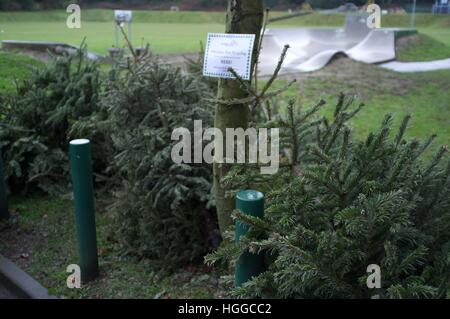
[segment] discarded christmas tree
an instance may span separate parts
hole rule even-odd
[[[288,116],[278,119],[276,125],[284,126],[285,168],[278,175],[268,178],[255,177],[254,169],[248,167],[229,174],[229,185],[238,189],[245,185],[266,192],[268,201],[264,219],[252,218],[235,212],[236,218],[251,225],[251,231],[237,243],[226,243],[214,254],[207,256],[206,260],[211,263],[221,260],[234,261],[246,250],[267,252],[268,270],[234,292],[244,297],[307,298],[368,298],[376,296],[383,298],[450,298],[450,165],[446,147],[442,147],[431,161],[425,162],[420,157],[431,143],[434,137],[423,142],[405,140],[404,135],[411,117],[406,117],[396,135],[391,137],[392,117],[387,115],[378,131],[371,133],[364,142],[353,138],[347,123],[361,108],[351,109],[351,102],[342,96],[336,108],[333,120],[305,120],[318,109],[299,113],[291,105]],[[371,263],[381,267],[382,287],[373,291],[366,286],[367,268]]]

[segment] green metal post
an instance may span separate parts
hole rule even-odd
[[[260,274],[264,271],[264,256],[262,253],[258,254],[254,254],[246,250],[240,257],[237,262],[235,272],[235,286],[239,287],[244,283],[250,280],[251,278]],[[256,217],[263,218],[264,214],[264,195],[260,192],[252,190],[246,190],[238,193],[236,197],[236,208],[245,214]],[[241,221],[236,221],[235,240],[237,241],[248,232],[249,226]]]
[[[5,175],[2,156],[1,148],[0,150],[0,220],[5,220],[9,218],[9,212],[8,208],[7,195],[5,179]]]
[[[70,142],[70,155],[72,178],[73,190],[75,203],[76,223],[81,275],[82,282],[86,282],[95,279],[98,275],[98,261],[96,236],[95,213],[94,193],[91,156],[91,144],[89,140],[83,139],[79,140],[74,140]]]

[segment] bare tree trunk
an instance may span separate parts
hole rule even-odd
[[[258,45],[263,23],[264,13],[264,9],[263,0],[229,0],[226,24],[226,32],[237,34],[256,34],[255,46],[253,51],[252,70],[257,55]],[[220,182],[223,177],[229,172],[231,166],[227,164],[214,163],[214,192],[216,203],[220,230],[222,234],[232,222],[231,218],[231,214],[235,207],[234,199],[230,198],[225,198],[225,191]],[[247,128],[249,119],[249,108],[247,104],[229,106],[221,104],[216,105],[215,120],[215,127],[221,130],[224,135],[224,142],[226,143],[225,133],[227,128]],[[237,80],[221,79],[219,83],[218,96],[218,100],[241,99],[248,96],[247,92],[241,88]]]

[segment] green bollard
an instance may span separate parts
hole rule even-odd
[[[240,256],[237,262],[235,272],[235,286],[239,287],[243,284],[251,279],[251,278],[260,274],[264,271],[264,254],[254,254],[247,251]],[[256,217],[263,218],[264,214],[264,194],[260,192],[252,190],[246,190],[238,193],[236,197],[236,208],[242,212],[242,213]],[[241,221],[236,221],[235,240],[239,241],[241,236],[245,235],[248,232],[249,226]]]
[[[8,208],[7,195],[5,179],[4,167],[3,162],[1,148],[0,151],[0,220],[5,220],[9,218],[9,212]]]
[[[91,144],[89,140],[84,139],[74,140],[70,142],[70,156],[73,190],[75,203],[76,223],[81,275],[82,282],[87,282],[95,279],[98,275],[98,263],[95,218],[95,209],[93,179],[91,157]]]

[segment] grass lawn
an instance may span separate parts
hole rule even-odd
[[[0,93],[5,91],[9,91],[15,89],[15,80],[19,80],[24,79],[31,74],[33,68],[43,65],[42,63],[26,56],[10,53],[0,52]]]
[[[85,36],[89,50],[105,56],[108,49],[115,44],[115,33],[113,24],[104,22],[84,22],[81,29],[69,29],[65,27],[64,22],[59,23],[51,22],[35,22],[29,23],[11,22],[2,26],[4,32],[0,34],[0,39],[55,41],[79,45]],[[177,23],[172,24],[168,23],[134,23],[132,27],[132,35],[133,43],[136,47],[149,42],[153,51],[161,54],[170,53],[192,53],[200,51],[200,41],[205,41],[208,32],[223,32],[224,26],[220,24],[199,24],[185,23],[181,24]]]
[[[397,60],[402,61],[430,61],[449,58],[450,56],[450,46],[427,35],[423,34],[413,36],[404,38],[398,41],[397,52]],[[406,42],[403,44],[399,44],[403,41]]]
[[[144,298],[148,299],[157,298],[220,298],[225,296],[223,281],[207,267],[187,267],[175,274],[167,276],[153,272],[146,263],[119,257],[113,250],[108,216],[104,210],[98,209],[96,217],[97,221],[97,233],[99,260],[101,275],[99,279],[82,287],[78,290],[68,289],[66,285],[66,267],[70,264],[77,263],[77,255],[75,225],[75,219],[72,202],[68,200],[37,196],[19,197],[13,198],[10,204],[12,215],[11,222],[0,224],[0,252],[34,277],[42,284],[49,289],[50,294],[67,298],[130,298],[135,299]]]
[[[78,45],[82,42],[83,38],[86,37],[89,50],[103,55],[107,54],[107,49],[115,45],[115,29],[112,19],[113,15],[112,10],[84,10],[82,14],[82,29],[67,29],[66,24],[67,14],[63,11],[29,12],[18,12],[10,13],[0,12],[0,40],[26,40],[55,41]],[[205,41],[208,32],[223,32],[225,15],[221,13],[191,12],[143,11],[135,11],[132,27],[132,37],[134,46],[149,43],[154,51],[158,53],[190,53],[199,52],[200,41]]]
[[[426,28],[420,29],[420,32],[429,36],[447,45],[448,46],[450,46],[450,25],[449,25],[445,28]]]
[[[0,40],[27,40],[58,41],[76,45],[80,44],[85,36],[90,50],[104,55],[115,42],[115,36],[111,10],[83,10],[82,15],[82,29],[69,29],[65,26],[67,15],[64,11],[24,12],[0,12]],[[137,46],[149,42],[156,53],[191,53],[199,51],[199,41],[205,41],[207,32],[224,32],[225,14],[220,12],[179,12],[157,11],[135,11],[132,32],[133,43]],[[450,46],[450,17],[427,14],[418,14],[417,19],[417,25],[420,31]],[[310,26],[323,27],[340,27],[344,24],[345,16],[341,14],[312,14],[307,16],[299,17],[274,23],[271,27],[306,27]],[[383,26],[390,27],[409,27],[409,15],[389,15],[383,17]],[[274,12],[271,16],[278,16],[285,13]]]
[[[328,102],[323,114],[329,117],[333,115],[333,108],[340,92],[356,96],[356,103],[364,102],[365,106],[361,112],[351,123],[358,138],[366,138],[368,133],[378,128],[386,113],[392,113],[395,117],[394,127],[398,127],[404,116],[410,113],[413,117],[406,137],[412,138],[425,139],[435,133],[439,136],[425,155],[428,159],[440,145],[450,145],[450,70],[407,74],[401,74],[379,68],[375,66],[356,62],[346,58],[339,58],[320,71],[309,74],[302,74],[296,75],[299,84],[284,94],[285,100],[292,98],[298,98],[303,101],[305,106],[311,106],[321,98]],[[286,79],[294,76],[285,76]]]

